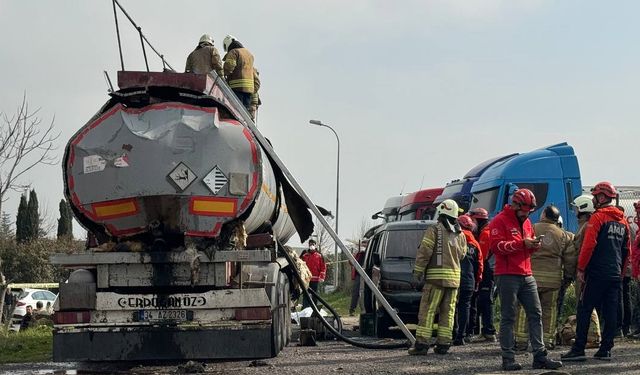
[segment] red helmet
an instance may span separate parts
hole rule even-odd
[[[466,229],[472,231],[474,230],[476,225],[472,218],[467,214],[463,215],[460,215],[457,220],[460,225],[463,229]]]
[[[476,219],[489,219],[489,215],[487,210],[483,208],[474,208],[469,211],[468,214],[471,218]]]
[[[607,197],[612,199],[617,197],[618,193],[616,189],[610,182],[604,181],[596,184],[591,190],[591,195],[595,196],[599,194],[603,194]]]
[[[531,211],[535,210],[537,205],[535,196],[531,190],[523,188],[516,190],[513,195],[512,199],[512,203],[521,205],[522,209]]]

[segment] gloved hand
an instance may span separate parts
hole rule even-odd
[[[424,274],[421,272],[417,272],[413,271],[412,278],[410,282],[412,288],[413,288],[419,291],[424,287],[425,280],[424,279]]]

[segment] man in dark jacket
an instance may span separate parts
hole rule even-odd
[[[591,313],[596,306],[601,305],[602,318],[605,322],[599,350],[595,353],[594,358],[602,360],[610,360],[617,323],[617,311],[622,279],[630,250],[630,233],[628,224],[624,218],[624,213],[612,204],[613,200],[617,198],[617,190],[610,182],[600,182],[592,188],[593,201],[596,211],[590,218],[586,228],[583,241],[578,260],[577,277],[582,283],[582,290],[577,293],[581,296],[577,309],[577,318],[576,339],[570,351],[561,357],[565,361],[586,361],[585,350],[590,322]]]
[[[483,208],[474,208],[469,211],[469,216],[476,222],[476,228],[474,235],[478,241],[484,262],[483,269],[483,274],[477,291],[472,300],[471,311],[472,313],[475,304],[477,314],[471,314],[470,319],[474,319],[472,315],[476,315],[474,326],[479,328],[481,322],[480,334],[485,341],[492,342],[496,341],[496,332],[493,320],[494,298],[495,285],[494,280],[494,274],[495,258],[492,253],[490,248],[489,217],[488,211]],[[468,326],[467,331],[468,335],[472,333]]]
[[[491,247],[496,257],[494,272],[501,302],[500,341],[502,352],[502,370],[513,371],[521,370],[522,366],[515,360],[514,326],[518,302],[522,305],[525,311],[528,323],[529,338],[534,354],[533,369],[556,369],[562,366],[561,362],[549,359],[543,341],[542,312],[535,279],[532,275],[530,258],[532,253],[540,248],[540,239],[534,238],[534,231],[528,216],[536,207],[536,199],[533,193],[527,189],[518,189],[513,194],[510,205],[506,206],[493,220],[490,225]]]

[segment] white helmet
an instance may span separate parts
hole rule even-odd
[[[562,216],[559,216],[557,222],[558,226],[561,228],[563,228],[563,224],[564,225]]]
[[[591,213],[595,212],[593,201],[593,197],[588,194],[584,194],[575,198],[572,204],[576,209],[578,213]]]
[[[223,47],[225,52],[227,52],[230,45],[236,38],[231,35],[226,35],[223,41]]]
[[[454,200],[450,199],[446,199],[437,206],[436,211],[436,217],[441,216],[439,215],[444,215],[448,216],[452,218],[458,218],[459,213],[463,210],[460,210],[458,204]]]
[[[211,36],[207,34],[204,34],[200,37],[199,44],[206,43],[207,43],[213,46],[214,42]]]

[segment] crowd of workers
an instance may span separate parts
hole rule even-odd
[[[640,277],[640,257],[635,230],[625,218],[623,209],[617,205],[618,192],[610,182],[600,182],[591,191],[591,195],[582,195],[573,201],[580,228],[576,234],[563,230],[559,209],[551,205],[544,208],[539,222],[533,225],[528,216],[537,207],[535,194],[527,189],[517,189],[508,205],[490,221],[487,210],[477,208],[462,216],[455,200],[446,200],[437,207],[437,225],[427,228],[417,253],[411,284],[422,292],[415,343],[409,350],[410,355],[424,355],[432,346],[435,353],[446,354],[452,345],[464,345],[467,337],[477,329],[476,316],[482,327],[479,332],[483,340],[496,341],[496,330],[493,324],[493,305],[494,289],[500,300],[500,320],[499,339],[502,355],[502,370],[513,371],[523,369],[516,359],[516,353],[527,350],[530,345],[533,356],[533,369],[558,369],[563,362],[547,357],[547,349],[555,347],[558,315],[567,285],[574,281],[577,303],[575,338],[570,351],[560,357],[562,361],[586,361],[585,350],[592,332],[602,326],[602,338],[593,358],[610,361],[616,333],[622,327],[625,334],[629,334],[630,316],[628,284],[629,276]],[[624,284],[626,308],[619,308]],[[639,218],[640,205],[634,204]]]
[[[223,41],[225,56],[221,59],[211,35],[205,34],[200,37],[197,47],[187,57],[185,72],[200,74],[206,74],[215,71],[219,77],[224,78],[229,86],[250,114],[251,118],[255,121],[258,108],[261,103],[258,93],[260,86],[259,72],[254,66],[254,57],[251,53],[241,42],[231,35],[227,35]]]

